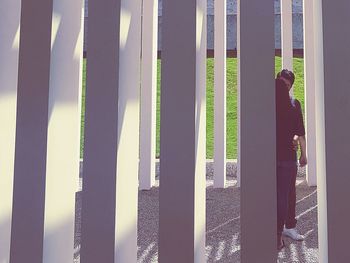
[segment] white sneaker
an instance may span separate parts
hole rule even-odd
[[[282,233],[282,235],[289,237],[294,240],[299,241],[301,241],[305,239],[305,237],[297,232],[296,228],[289,229],[285,228],[284,229]]]

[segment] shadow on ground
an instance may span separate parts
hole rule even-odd
[[[206,221],[206,250],[207,262],[240,262],[240,190],[236,186],[236,181],[231,177],[228,181],[228,187],[224,189],[216,189],[212,188],[213,180],[207,180],[206,201],[207,216]],[[305,241],[298,242],[285,238],[286,246],[283,250],[278,253],[278,263],[314,263],[318,262],[317,209],[317,198],[316,187],[308,187],[305,182],[303,177],[298,177],[297,182],[297,208],[298,228],[300,232],[306,236]],[[158,242],[159,188],[157,186],[149,190],[139,191],[138,232],[138,242],[137,263],[145,263],[158,262]],[[80,235],[81,205],[81,192],[78,192],[76,198],[75,252],[74,262],[79,262]],[[158,179],[155,185],[160,185]]]
[[[211,180],[207,182],[207,200],[206,205],[207,209],[206,244],[206,248],[207,262],[240,262],[240,191],[235,185],[235,180],[228,180],[229,187],[222,189],[213,189]],[[287,262],[303,262],[314,263],[318,262],[317,256],[318,252],[317,225],[317,212],[316,187],[308,187],[302,178],[298,178],[297,195],[297,206],[298,228],[300,232],[306,236],[305,241],[298,242],[285,238],[286,246],[282,251],[278,253],[278,263]],[[139,192],[138,257],[138,263],[158,262],[158,247],[157,243],[158,233],[158,214],[159,210],[158,203],[158,187],[153,187],[151,190]]]

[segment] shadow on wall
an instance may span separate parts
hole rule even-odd
[[[0,26],[0,37],[1,41],[0,56],[0,79],[1,83],[0,88],[0,93],[1,97],[16,95],[17,85],[17,76],[19,41],[19,18],[18,1],[9,0],[5,0],[5,3],[1,2],[5,7],[0,9],[0,16],[2,21],[7,21],[7,23],[2,23]],[[16,19],[16,14],[18,16]]]
[[[10,240],[10,232],[8,228],[9,225],[10,227],[10,216],[9,216],[5,219],[1,221],[0,222],[0,237],[1,235],[0,244],[0,263],[5,263],[9,262],[9,249],[8,245],[3,244],[2,242],[6,240]]]
[[[79,80],[81,76],[80,62],[81,58],[79,53],[80,39],[81,24],[76,22],[76,17],[80,17],[82,11],[78,4],[65,4],[61,3],[54,6],[52,40],[51,65],[51,72],[56,72],[50,76],[50,99],[53,98],[55,99],[49,103],[49,121],[55,107],[64,104],[68,106],[76,104],[80,100],[79,96],[81,87],[77,86],[82,84]],[[66,5],[68,5],[72,8],[65,8],[61,10],[60,8]],[[73,63],[67,63],[67,61],[72,61],[73,57]],[[73,17],[75,21],[71,21]],[[63,52],[63,46],[65,47]]]
[[[55,226],[54,230],[48,233],[46,233],[45,238],[44,250],[45,252],[43,256],[43,262],[49,261],[53,263],[72,262],[73,258],[73,248],[71,248],[72,254],[60,253],[58,257],[54,257],[51,255],[57,255],[57,250],[65,251],[67,248],[67,243],[59,242],[63,240],[67,240],[67,237],[71,236],[73,231],[70,219],[69,217],[65,222],[61,222],[59,225]]]
[[[0,211],[0,263],[9,263],[10,224],[11,226],[11,208],[12,196],[12,191],[13,173],[14,139],[15,129],[17,82],[19,42],[20,4],[21,0],[2,0],[0,10],[0,98],[0,146]]]

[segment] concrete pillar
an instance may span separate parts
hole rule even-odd
[[[322,11],[322,0],[313,0],[314,14],[314,39],[315,47],[314,45],[315,54],[314,52],[315,74],[315,104],[316,108],[315,112],[316,120],[316,134],[315,134],[318,151],[316,151],[316,157],[317,181],[318,185],[317,190],[318,216],[318,237],[319,259],[319,263],[328,263],[328,227],[327,204],[326,166],[325,139],[325,115],[324,92],[324,69],[323,46],[323,29],[322,22],[323,24]]]
[[[10,263],[31,262],[43,262],[43,255],[44,216],[45,198],[45,184],[47,141],[48,110],[50,71],[51,35],[52,9],[52,1],[40,0],[22,1],[21,12],[18,84],[16,140],[14,178],[13,204]]]
[[[241,48],[240,38],[241,32],[241,25],[239,12],[240,8],[240,1],[237,1],[237,61],[237,113],[237,187],[241,187],[241,94],[240,96],[241,90],[241,76],[239,62],[239,52]]]
[[[226,179],[226,40],[226,0],[219,0],[214,2],[215,6],[214,11],[215,11],[214,18],[214,56],[215,54],[214,63],[214,135],[214,187],[225,187]]]
[[[163,2],[162,63],[161,126],[161,150],[159,214],[159,262],[171,263],[176,262],[205,262],[205,257],[205,117],[206,43],[206,0],[193,1],[181,0],[175,1],[167,0]]]
[[[137,220],[139,145],[139,112],[141,32],[141,2],[134,0],[109,1],[96,1],[90,2],[88,44],[88,67],[86,113],[86,129],[83,183],[82,260],[86,262],[137,262]],[[104,225],[103,232],[100,225]]]
[[[305,104],[305,122],[306,126],[307,146],[307,151],[308,161],[306,177],[307,182],[309,186],[317,186],[316,165],[316,136],[315,95],[315,58],[314,54],[315,50],[315,44],[314,40],[313,3],[312,1],[305,0],[303,3],[304,46],[304,62]]]
[[[1,41],[0,50],[0,113],[0,143],[0,209],[0,262],[9,262],[10,254],[11,220],[12,214],[12,206],[13,184],[15,146],[16,112],[18,69],[19,40],[21,0],[0,0],[0,37]]]
[[[88,44],[87,57],[87,70],[85,120],[84,162],[83,177],[83,195],[82,212],[81,263],[114,262],[115,242],[116,184],[119,111],[118,107],[119,75],[119,60],[120,54],[118,45],[120,37],[120,20],[121,0],[89,0],[89,12],[87,40]]]
[[[276,199],[276,137],[274,63],[274,0],[265,1],[257,0],[245,1],[241,0],[238,7],[239,25],[240,29],[238,37],[239,47],[238,53],[239,79],[239,89],[240,113],[239,117],[240,129],[240,153],[241,195],[241,261],[250,263],[259,262],[276,262],[276,217],[277,204]],[[261,39],[257,43],[255,39]],[[256,218],[260,218],[258,224]]]
[[[292,0],[280,0],[281,2],[280,6],[281,10],[281,37],[282,59],[282,69],[294,70],[293,69],[293,32],[292,9]]]
[[[207,42],[207,0],[197,0],[196,27],[197,34],[196,41],[196,69],[195,120],[195,174],[194,197],[194,263],[202,263],[206,261],[205,245],[206,239],[206,158],[206,90]]]
[[[115,258],[115,262],[137,262],[137,223],[138,201],[139,144],[140,102],[140,65],[141,43],[141,2],[138,0],[122,0],[121,7],[120,42],[119,73],[119,95],[118,130],[117,169],[116,215]]]
[[[348,188],[350,181],[348,174],[348,163],[350,159],[348,136],[350,132],[350,92],[349,88],[350,76],[349,72],[350,66],[350,54],[348,50],[350,43],[350,30],[348,26],[350,19],[348,12],[350,8],[350,1],[340,0],[335,4],[331,1],[315,1],[315,30],[316,34],[315,41],[317,50],[315,55],[317,68],[316,82],[317,132],[317,145],[321,145],[317,152],[318,160],[318,179],[319,213],[319,232],[324,231],[319,235],[320,249],[320,262],[348,262],[347,246],[350,230],[346,227],[350,214],[348,202],[350,195]]]
[[[80,129],[82,74],[83,46],[83,1],[53,0],[53,7],[52,34],[51,40],[52,44],[50,82],[48,136],[46,178],[45,203],[44,244],[43,263],[73,262],[74,246],[75,200],[75,194],[78,188],[80,147]]]
[[[139,183],[139,189],[150,189],[155,183],[155,166],[156,144],[156,110],[157,88],[157,54],[158,20],[158,0],[143,0],[142,31],[142,57],[141,80],[141,86],[140,137],[140,160]]]

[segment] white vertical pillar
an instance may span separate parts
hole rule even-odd
[[[156,143],[156,107],[157,85],[157,59],[158,15],[158,0],[143,0],[142,31],[142,56],[141,79],[141,90],[140,133],[140,158],[139,181],[139,189],[149,189],[155,184],[155,165]]]
[[[317,191],[318,215],[318,236],[319,258],[319,263],[328,263],[328,229],[327,206],[327,196],[326,173],[326,164],[325,141],[325,116],[324,93],[324,69],[323,46],[323,33],[322,4],[322,0],[313,0],[314,14],[314,38],[315,47],[314,45],[315,54],[314,60],[315,66],[315,84],[316,128],[316,132],[315,136],[317,145],[318,145],[316,154],[317,174],[317,184],[318,182]]]
[[[240,0],[238,9],[239,29],[238,40],[239,44],[238,57],[239,76],[240,134],[241,208],[241,261],[250,263],[267,262],[276,262],[276,249],[277,235],[276,231],[277,219],[276,212],[277,208],[276,195],[276,122],[275,114],[274,49],[274,0],[265,1],[257,0]],[[256,218],[260,218],[257,225]],[[257,43],[254,39],[260,39]]]
[[[326,182],[325,187],[318,188],[321,201],[321,205],[319,214],[327,220],[323,219],[321,223],[327,223],[326,226],[321,225],[321,229],[328,234],[320,235],[321,249],[321,256],[326,255],[325,251],[328,247],[328,258],[322,257],[320,262],[348,262],[347,246],[350,229],[344,226],[348,224],[350,213],[348,201],[350,197],[349,187],[350,179],[348,171],[348,165],[350,158],[349,143],[348,136],[350,133],[350,91],[349,89],[350,77],[349,71],[350,67],[350,54],[348,51],[350,44],[350,30],[349,26],[350,20],[349,12],[350,8],[350,2],[346,0],[338,0],[335,5],[333,2],[322,0],[322,6],[320,1],[316,1],[315,15],[317,24],[315,43],[318,43],[317,51],[315,57],[317,57],[318,74],[324,73],[321,76],[317,75],[319,83],[323,79],[323,83],[317,86],[318,110],[317,122],[320,119],[323,131],[317,131],[318,139],[322,139],[319,152],[324,162],[323,167],[323,172],[317,167],[318,174],[323,176],[322,183]],[[318,44],[323,42],[323,52],[321,48],[322,46]]]
[[[305,116],[307,143],[307,151],[308,161],[306,179],[309,186],[317,186],[316,165],[316,135],[315,94],[315,58],[314,54],[315,50],[314,35],[314,22],[313,1],[307,0],[303,0],[303,22],[304,28],[303,32],[304,36],[304,67],[305,99]]]
[[[141,2],[138,0],[121,0],[119,71],[118,132],[117,163],[116,194],[116,205],[115,218],[116,224],[115,247],[115,262],[137,262],[137,222],[138,200],[139,143],[140,89],[140,65],[141,43]]]
[[[0,228],[0,262],[9,262],[10,248],[11,223],[12,211],[12,201],[14,164],[15,144],[16,122],[16,108],[17,90],[18,68],[19,40],[21,0],[0,0],[0,66],[0,146]]]
[[[162,48],[162,76],[161,109],[161,153],[159,205],[159,262],[173,263],[182,262],[205,262],[205,256],[205,130],[206,120],[205,116],[206,46],[206,0],[189,1],[185,0],[167,0],[163,2]]]
[[[218,0],[213,2],[215,5],[214,10],[214,187],[225,187],[226,179],[226,0]]]
[[[240,38],[241,32],[240,9],[241,2],[237,0],[237,63],[238,61],[237,68],[237,187],[241,187],[241,72],[239,64],[239,55],[240,55],[239,51],[241,48],[241,43]]]
[[[196,71],[195,120],[195,172],[194,203],[194,263],[202,263],[206,261],[205,247],[206,235],[205,230],[206,232],[206,76],[207,54],[207,0],[197,0],[196,29],[197,38],[196,53]]]
[[[80,142],[80,125],[82,74],[83,44],[83,1],[53,0],[53,18],[52,23],[50,80],[49,103],[49,111],[46,179],[45,202],[44,243],[43,262],[47,263],[62,262],[73,262],[74,249],[75,192],[78,190]]]
[[[293,33],[292,10],[292,0],[280,0],[281,4],[280,6],[281,8],[281,37],[282,59],[282,68],[284,69],[293,70]]]

